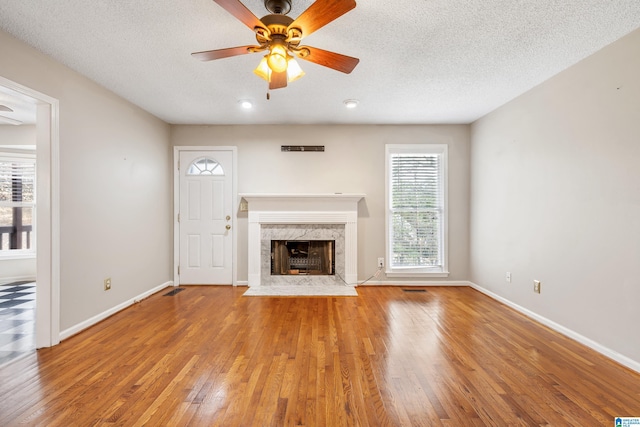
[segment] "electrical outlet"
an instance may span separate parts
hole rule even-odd
[[[380,257],[378,259],[378,268],[384,268],[384,258]]]
[[[510,272],[506,272],[506,282],[511,283],[511,274]]]
[[[537,280],[534,280],[534,292],[540,294],[541,292],[541,282]]]
[[[104,290],[107,291],[111,289],[111,278],[108,278],[104,279]]]

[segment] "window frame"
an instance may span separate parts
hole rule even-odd
[[[448,144],[431,144],[419,143],[417,144],[385,144],[385,252],[387,261],[385,271],[387,277],[449,277],[448,264]],[[441,158],[438,172],[439,182],[439,190],[441,198],[441,216],[439,253],[441,261],[441,266],[435,267],[422,267],[418,266],[396,267],[392,265],[393,236],[392,205],[392,157],[397,154],[424,154],[437,155]]]
[[[186,176],[203,176],[207,177],[220,176],[225,176],[224,170],[222,166],[216,159],[209,157],[204,156],[195,159],[190,163],[187,169]],[[198,164],[202,162],[202,161],[209,162],[215,166],[211,170],[210,171],[206,165],[204,170],[200,168]],[[193,168],[199,170],[199,173],[192,173]]]
[[[37,197],[35,193],[37,188],[36,175],[36,170],[37,166],[36,161],[36,154],[30,150],[6,149],[0,149],[0,161],[33,163],[34,167],[34,198],[33,202],[19,202],[20,207],[27,207],[32,209],[32,229],[30,239],[31,244],[29,249],[18,249],[4,250],[0,251],[0,260],[23,259],[35,258],[37,249],[36,245],[37,241],[36,236],[36,216],[37,212],[36,207]],[[17,202],[4,202],[0,201],[0,206],[5,207],[13,207],[17,205]]]

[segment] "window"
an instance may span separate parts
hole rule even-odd
[[[35,254],[34,216],[35,212],[35,156],[26,154],[0,153],[0,257],[19,255],[31,255]]]
[[[200,158],[193,161],[189,167],[187,171],[187,175],[225,175],[222,167],[216,160],[208,158]]]
[[[447,216],[446,207],[447,145],[413,144],[411,145],[386,145],[386,185],[387,275],[391,277],[398,276],[423,276],[444,277],[448,276],[447,261]]]

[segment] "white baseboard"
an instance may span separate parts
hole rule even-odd
[[[391,280],[377,281],[369,280],[367,281],[359,281],[357,286],[384,286],[407,287],[412,287],[417,286],[424,287],[433,286],[431,287],[450,286],[471,286],[471,282],[467,281],[405,281]]]
[[[640,362],[636,361],[602,345],[576,332],[557,323],[521,306],[494,293],[470,281],[469,286],[490,297],[508,306],[530,318],[586,346],[611,359],[635,371],[640,373]]]
[[[18,276],[16,277],[12,277],[0,278],[0,284],[5,284],[22,281],[36,281],[36,277],[34,276]]]
[[[122,310],[166,288],[174,285],[173,281],[168,281],[131,299],[128,300],[114,307],[65,330],[60,332],[60,339],[61,341],[70,337],[96,324]]]
[[[235,286],[242,287],[248,287],[248,280],[246,281],[237,281]]]

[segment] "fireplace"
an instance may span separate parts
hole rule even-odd
[[[271,275],[335,275],[335,240],[271,240]]]
[[[249,287],[268,286],[355,286],[357,282],[357,236],[358,202],[365,196],[361,194],[241,194],[241,210],[248,210],[248,283]],[[272,257],[272,240],[313,242],[318,241],[333,241],[332,250],[324,249],[326,259],[330,258],[331,269],[330,273],[318,274],[314,268],[302,268],[304,262],[317,262],[309,261],[295,260],[293,268],[290,263],[288,269],[281,260],[277,270],[285,274],[273,274]]]
[[[285,223],[283,224],[262,224],[260,231],[260,284],[278,286],[309,284],[326,285],[334,285],[342,283],[345,276],[345,226],[341,224],[305,224]],[[332,274],[320,274],[322,264],[328,262],[332,267]],[[322,250],[330,253],[320,254],[320,247],[318,242],[332,242],[330,246]],[[278,256],[274,258],[273,253],[275,241],[285,242],[277,245]],[[275,270],[274,274],[274,263],[277,263]],[[311,251],[311,257],[307,256]]]

